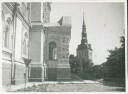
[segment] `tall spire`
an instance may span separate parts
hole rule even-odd
[[[83,27],[85,27],[84,15],[84,11],[83,14]]]
[[[84,11],[83,13],[83,19],[82,32],[82,37],[81,44],[87,44],[87,38],[86,27],[84,17]]]

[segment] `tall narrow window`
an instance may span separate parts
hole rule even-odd
[[[9,30],[7,26],[5,27],[4,36],[4,47],[8,48],[9,35]]]
[[[56,43],[54,42],[50,42],[49,45],[49,59],[52,60],[56,60],[57,58],[57,50]]]
[[[26,55],[26,40],[24,40],[23,43],[23,54]]]
[[[3,31],[3,37],[4,43],[4,47],[9,48],[9,43],[10,31],[11,19],[10,17],[6,17],[5,20],[5,25]]]
[[[27,55],[27,51],[28,47],[27,48],[28,44],[28,35],[26,31],[24,35],[23,48],[23,54],[26,55]]]

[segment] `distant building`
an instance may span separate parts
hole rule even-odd
[[[79,59],[80,65],[80,71],[83,72],[84,68],[85,70],[86,65],[89,65],[87,64],[92,63],[92,51],[91,44],[88,43],[87,36],[86,27],[84,19],[84,15],[83,14],[83,19],[82,32],[82,36],[81,43],[82,44],[78,45],[77,50],[77,58]]]
[[[25,78],[29,79],[28,78],[27,65],[30,58],[29,57],[29,34],[31,29],[30,16],[30,3],[17,3],[11,2],[13,3],[2,3],[2,82],[3,86],[7,87],[7,86],[20,84],[25,82]]]
[[[47,79],[50,80],[54,81],[59,80],[69,80],[70,78],[70,73],[69,56],[69,44],[71,37],[71,18],[67,16],[65,16],[61,18],[58,22],[58,23],[51,25],[53,24],[48,24],[44,27],[46,28],[45,35],[45,42],[44,49],[45,47],[44,53],[45,53],[44,57],[44,61],[46,65],[47,69]]]

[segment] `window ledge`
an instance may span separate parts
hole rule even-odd
[[[3,47],[2,51],[3,49],[3,51],[11,54],[12,52],[12,50],[8,48]]]
[[[22,57],[24,58],[28,58],[28,55],[23,54]]]

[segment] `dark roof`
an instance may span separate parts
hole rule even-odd
[[[77,47],[78,51],[80,49],[87,49],[88,47],[89,46],[85,44],[82,44],[78,45],[78,49]]]
[[[82,50],[87,49],[92,50],[91,45],[92,44],[82,44],[78,45],[77,51],[78,50]]]

